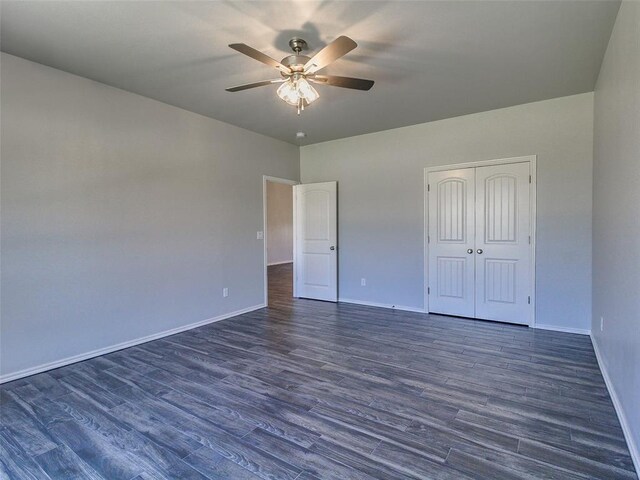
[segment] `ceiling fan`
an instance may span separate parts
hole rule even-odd
[[[357,47],[356,42],[345,36],[340,36],[311,57],[301,54],[302,50],[307,50],[307,42],[300,38],[293,38],[288,42],[294,53],[286,57],[279,62],[265,54],[243,43],[230,44],[229,47],[269,66],[274,67],[280,71],[281,78],[236,86],[228,88],[225,91],[234,92],[274,84],[281,84],[277,91],[277,95],[283,100],[289,104],[296,107],[298,114],[307,106],[319,98],[318,92],[313,88],[312,83],[359,90],[370,90],[375,81],[341,76],[320,75],[316,73]]]

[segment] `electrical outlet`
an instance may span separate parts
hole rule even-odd
[[[361,278],[361,286],[366,286],[366,278]]]
[[[229,290],[226,286],[224,289],[223,287],[223,291],[222,293],[223,297],[228,297],[229,295]]]
[[[604,327],[604,317],[601,316],[600,319],[600,331],[603,331]]]
[[[264,239],[264,235],[263,231],[258,231],[257,234],[257,238],[258,240],[262,240]]]

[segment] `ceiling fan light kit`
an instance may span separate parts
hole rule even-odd
[[[245,44],[230,44],[229,47],[254,59],[279,70],[282,78],[264,81],[227,88],[227,91],[234,92],[277,83],[282,83],[277,90],[277,95],[288,104],[296,107],[298,115],[306,107],[318,99],[320,95],[311,83],[321,84],[359,90],[369,90],[375,82],[369,80],[345,77],[318,75],[316,73],[355,48],[357,44],[351,39],[345,36],[341,36],[322,49],[311,58],[299,53],[307,48],[307,42],[300,38],[293,38],[288,42],[294,53],[286,57],[280,62]]]
[[[301,74],[294,74],[279,87],[277,91],[277,95],[288,104],[296,107],[299,114],[307,106],[319,98],[319,94]]]

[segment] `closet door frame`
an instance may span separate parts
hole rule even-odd
[[[423,287],[424,297],[424,312],[429,313],[429,293],[428,289],[429,281],[429,241],[428,237],[429,225],[429,202],[428,179],[429,173],[441,171],[518,163],[529,163],[530,185],[530,228],[531,242],[530,246],[531,252],[530,276],[531,294],[531,306],[528,327],[535,327],[536,321],[536,287],[535,278],[536,228],[537,219],[536,214],[536,169],[537,155],[533,155],[454,164],[445,164],[424,168],[424,223],[423,227],[424,243],[424,283]]]

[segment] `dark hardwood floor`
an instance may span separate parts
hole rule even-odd
[[[3,385],[1,389],[0,465],[2,478],[105,479],[209,478],[214,479],[403,479],[637,479],[623,436],[588,337],[492,323],[349,305],[291,299],[291,266],[270,267],[270,307],[190,331]]]

